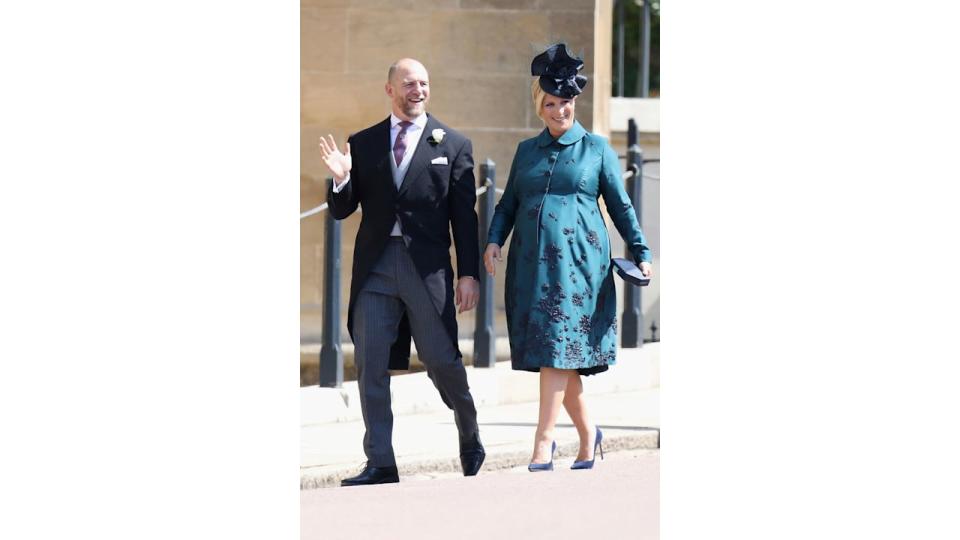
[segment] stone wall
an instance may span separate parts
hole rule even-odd
[[[584,72],[591,81],[577,103],[577,118],[587,129],[607,134],[606,120],[594,126],[594,116],[605,119],[610,77],[611,0],[301,0],[301,212],[325,202],[326,171],[316,150],[319,136],[330,132],[341,145],[349,134],[381,121],[391,112],[384,88],[388,66],[399,57],[415,57],[427,67],[431,81],[431,96],[427,111],[472,139],[476,164],[488,158],[497,164],[497,186],[504,187],[517,142],[537,134],[543,127],[531,106],[529,65],[533,56],[551,43],[563,40],[585,59]],[[301,221],[301,342],[317,341],[320,337],[324,218],[321,214]],[[359,215],[355,215],[343,222],[342,266],[343,336],[348,339],[345,326],[353,246]],[[462,336],[472,333],[474,311],[459,318]],[[503,297],[501,272],[495,299],[498,311],[502,310]],[[605,98],[595,102],[595,92]],[[506,330],[502,322],[497,331]]]

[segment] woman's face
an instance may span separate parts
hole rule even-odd
[[[575,98],[571,99],[562,98],[548,94],[544,98],[541,111],[541,116],[551,134],[556,137],[567,131],[572,125],[574,118],[575,102]]]

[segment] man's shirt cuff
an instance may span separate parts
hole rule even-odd
[[[338,185],[335,178],[333,184],[333,193],[340,193],[349,181],[350,179],[350,174],[348,173],[343,182]]]

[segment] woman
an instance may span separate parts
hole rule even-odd
[[[587,132],[574,118],[576,99],[588,81],[578,73],[584,62],[568,54],[565,44],[556,44],[534,58],[532,65],[534,108],[546,127],[538,136],[519,143],[504,193],[496,208],[483,259],[488,274],[495,275],[495,260],[501,261],[501,247],[513,229],[506,271],[505,303],[513,369],[540,372],[539,417],[529,471],[553,470],[554,430],[561,402],[578,430],[580,447],[572,469],[592,468],[598,447],[602,456],[602,431],[590,421],[584,400],[581,376],[603,372],[616,361],[616,300],[607,230],[597,201],[602,195],[609,215],[645,276],[652,275],[651,255],[623,185],[618,157],[605,139]]]

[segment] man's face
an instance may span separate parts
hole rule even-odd
[[[393,113],[399,118],[409,121],[423,114],[429,97],[429,83],[428,74],[423,65],[415,61],[403,61],[396,69],[391,80],[386,85],[386,92],[391,100]]]

